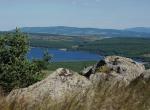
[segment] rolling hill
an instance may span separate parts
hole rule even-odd
[[[92,35],[99,36],[114,37],[150,37],[150,33],[144,32],[136,32],[129,30],[124,30],[110,29],[106,29],[90,28],[84,28],[70,27],[60,26],[57,26],[53,27],[25,27],[21,28],[22,33],[23,32],[30,33],[35,33],[40,34],[38,33],[49,34],[63,35],[76,36],[88,36]]]
[[[125,30],[128,31],[137,32],[144,33],[149,33],[150,35],[150,27],[136,27],[134,28],[129,28]]]

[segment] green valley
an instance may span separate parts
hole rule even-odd
[[[39,47],[56,48],[60,49],[61,48],[65,48],[68,50],[72,50],[77,51],[79,50],[86,51],[94,53],[98,53],[98,54],[106,56],[111,55],[118,55],[128,57],[145,62],[150,62],[149,51],[150,53],[150,38],[138,38],[120,37],[109,38],[98,36],[77,36],[62,36],[44,37],[45,36],[35,37],[35,36],[30,38],[30,45],[32,46]],[[149,65],[148,63],[147,65]]]

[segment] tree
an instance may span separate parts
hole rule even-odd
[[[43,61],[47,62],[48,64],[49,62],[52,58],[52,55],[50,55],[47,49],[44,53],[43,57]]]
[[[52,58],[52,54],[51,56],[49,53],[48,50],[44,51],[43,58],[39,60],[38,58],[38,60],[34,59],[33,62],[36,63],[36,64],[38,67],[39,68],[42,70],[44,69],[48,69],[48,65]]]
[[[22,87],[26,87],[38,81],[39,81],[40,73],[41,73],[40,70],[36,64],[27,60],[26,55],[28,51],[29,47],[29,44],[27,36],[19,31],[20,30],[16,28],[16,31],[13,33],[6,34],[0,37],[0,85],[4,90],[5,92],[9,92],[14,88]]]

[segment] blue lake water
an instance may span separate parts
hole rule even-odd
[[[71,61],[97,61],[103,58],[103,57],[97,54],[89,53],[90,52],[78,51],[65,51],[57,49],[48,49],[36,47],[32,47],[34,48],[31,48],[27,55],[28,59],[32,60],[33,58],[37,59],[41,59],[43,56],[44,51],[47,50],[48,50],[49,53],[53,56],[52,61],[55,62]]]

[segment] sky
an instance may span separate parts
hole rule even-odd
[[[150,27],[150,0],[0,0],[0,29],[1,31],[14,29],[16,27],[33,27],[62,26],[83,27],[87,27],[102,28],[121,29],[133,27]]]

